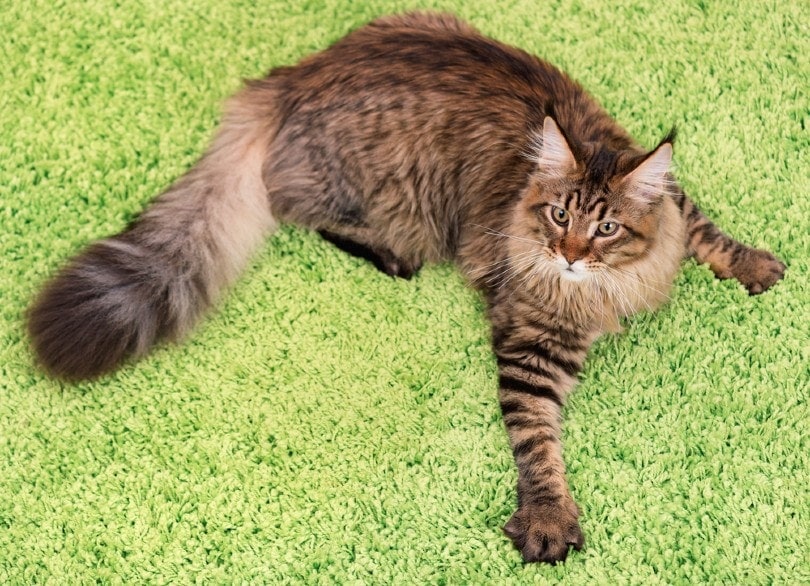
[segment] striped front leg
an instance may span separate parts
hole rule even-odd
[[[571,496],[567,485],[561,447],[561,409],[567,395],[576,383],[576,376],[582,365],[588,347],[572,338],[564,345],[557,334],[535,327],[517,328],[509,337],[495,335],[494,343],[499,369],[500,404],[518,472],[518,509],[504,527],[505,533],[511,538],[526,562],[542,561],[552,564],[566,559],[570,546],[581,550],[585,540],[577,520],[579,511]]]
[[[698,209],[695,204],[680,190],[676,195],[676,200],[686,221],[686,243],[688,255],[694,255],[698,262],[707,263],[718,278],[723,279],[734,278],[744,285],[751,295],[762,293],[782,278],[786,268],[784,264],[768,251],[753,248],[737,241],[725,234]]]

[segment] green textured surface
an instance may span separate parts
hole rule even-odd
[[[625,335],[599,341],[566,411],[565,453],[588,544],[562,567],[525,566],[500,529],[513,510],[515,473],[498,412],[495,373],[481,301],[450,266],[427,267],[411,282],[392,280],[301,230],[284,227],[266,246],[228,298],[185,345],[161,348],[147,359],[97,383],[68,386],[48,379],[35,369],[24,335],[22,313],[42,280],[83,244],[121,229],[143,204],[193,163],[216,126],[221,100],[247,78],[316,50],[376,15],[419,5],[394,1],[222,2],[213,0],[124,2],[7,2],[0,14],[0,294],[0,584],[158,583],[545,583],[584,584],[809,583],[810,499],[809,388],[810,112],[810,11],[806,2],[620,1],[591,0],[421,3],[457,11],[485,32],[549,58],[580,79],[641,142],[652,146],[674,122],[681,132],[676,151],[679,179],[702,208],[734,237],[776,252],[790,266],[786,280],[765,295],[750,299],[736,282],[717,282],[706,268],[687,262],[667,309],[635,319]]]

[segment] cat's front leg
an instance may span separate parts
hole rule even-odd
[[[518,471],[518,509],[503,529],[521,552],[525,561],[555,563],[566,559],[570,547],[580,550],[585,542],[578,521],[579,510],[570,494],[565,476],[561,442],[561,409],[567,395],[574,386],[586,352],[586,346],[573,337],[562,342],[563,335],[538,327],[518,327],[509,335],[495,335],[494,343],[499,369],[499,396],[501,409]]]
[[[681,190],[676,196],[676,200],[686,221],[686,242],[688,254],[693,255],[699,263],[707,263],[718,278],[723,279],[734,278],[744,285],[751,295],[762,293],[783,278],[786,268],[785,264],[768,251],[748,246],[733,239],[724,233],[699,210],[696,206]]]

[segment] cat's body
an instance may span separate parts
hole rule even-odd
[[[92,377],[113,369],[128,357],[141,355],[163,338],[181,338],[240,272],[252,252],[280,221],[316,229],[338,246],[369,259],[390,275],[409,277],[424,263],[453,259],[475,287],[486,294],[500,374],[500,403],[518,467],[518,510],[505,528],[527,561],[559,561],[584,542],[566,484],[560,446],[560,410],[594,339],[602,332],[618,330],[620,318],[664,303],[682,258],[694,254],[720,277],[737,277],[753,294],[763,291],[783,276],[784,266],[767,252],[751,249],[726,237],[692,205],[668,173],[673,141],[669,137],[650,153],[642,149],[575,83],[548,63],[486,38],[450,16],[416,14],[378,20],[295,66],[275,69],[267,78],[252,82],[229,102],[220,130],[207,154],[121,234],[91,245],[49,283],[31,310],[29,326],[38,356],[48,371],[68,379]]]

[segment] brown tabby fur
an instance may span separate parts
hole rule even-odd
[[[30,335],[42,366],[66,380],[94,377],[117,367],[124,359],[143,355],[160,339],[180,339],[237,276],[252,252],[280,221],[312,228],[342,248],[365,257],[388,274],[408,278],[424,263],[451,259],[487,298],[499,371],[500,403],[518,469],[518,509],[504,529],[528,561],[558,562],[583,545],[577,510],[566,484],[560,444],[560,409],[574,386],[591,343],[604,331],[618,331],[620,318],[663,304],[682,259],[693,254],[722,278],[737,278],[752,294],[762,292],[782,277],[785,266],[768,252],[752,249],[727,237],[697,210],[669,174],[672,135],[650,152],[641,149],[582,88],[550,64],[485,37],[449,15],[414,14],[377,20],[293,67],[283,67],[248,85],[228,103],[222,125],[207,154],[122,233],[92,245],[69,263],[46,286],[29,313]]]

